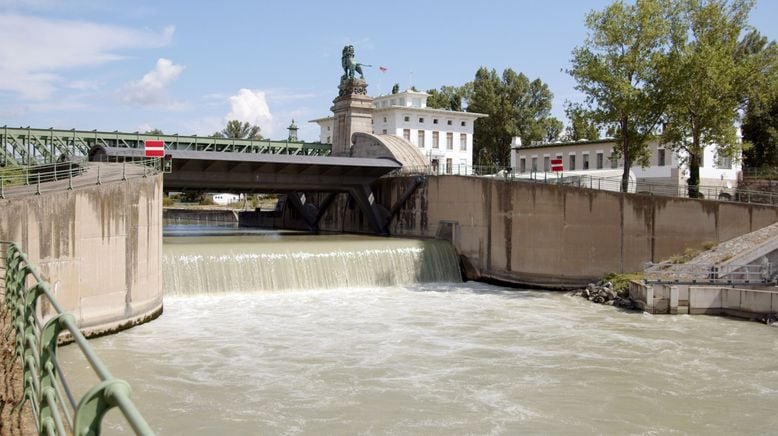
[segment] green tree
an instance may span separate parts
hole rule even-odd
[[[616,135],[615,156],[623,157],[624,165],[621,190],[627,192],[630,168],[635,163],[646,164],[648,155],[647,143],[652,137],[664,111],[666,97],[663,91],[660,72],[669,38],[669,0],[637,0],[632,6],[618,0],[601,11],[590,12],[585,19],[589,33],[583,45],[573,50],[569,73],[577,82],[576,89],[584,93],[587,112],[596,125],[601,125]]]
[[[675,0],[676,9],[673,22],[671,57],[666,74],[671,84],[672,96],[667,112],[667,124],[663,134],[664,139],[676,150],[682,151],[688,161],[689,173],[688,185],[689,196],[697,197],[700,181],[700,169],[705,145],[717,143],[717,155],[722,156],[735,156],[740,148],[736,135],[735,123],[738,117],[738,112],[747,106],[749,99],[760,94],[770,82],[766,73],[772,68],[766,63],[770,61],[769,51],[760,50],[759,36],[744,32],[748,29],[748,16],[755,3],[751,0]]]
[[[479,120],[474,133],[474,141],[477,159],[479,163],[506,165],[510,162],[510,145],[512,137],[520,136],[525,143],[548,140],[552,135],[555,139],[561,131],[561,123],[550,115],[553,98],[553,94],[545,83],[538,79],[531,81],[524,74],[515,72],[511,69],[506,69],[500,78],[494,69],[489,70],[482,66],[476,73],[473,81],[462,88],[461,96],[468,102],[467,111],[487,114],[488,117]]]
[[[144,132],[144,134],[151,135],[164,135],[163,131],[161,129],[155,128],[153,129],[151,129]]]
[[[213,135],[215,138],[217,133],[222,137],[240,139],[255,139],[253,140],[264,139],[260,133],[261,130],[259,126],[253,125],[247,122],[242,122],[238,120],[230,120],[222,131],[218,132]]]
[[[564,140],[568,141],[591,140],[598,140],[600,137],[599,129],[593,120],[591,115],[585,108],[578,104],[567,104],[565,110],[566,115],[570,123],[565,130],[564,136]]]
[[[464,87],[448,86],[442,86],[439,90],[435,89],[428,90],[427,93],[430,95],[427,100],[427,107],[457,111],[462,111],[463,107]]]
[[[563,122],[554,117],[550,117],[545,120],[544,125],[544,135],[543,140],[546,142],[553,142],[558,140],[562,137],[564,130],[564,126]]]
[[[744,162],[746,166],[754,168],[763,167],[778,167],[778,98],[769,103],[751,102],[748,106],[742,127],[743,140],[752,146],[744,151]]]

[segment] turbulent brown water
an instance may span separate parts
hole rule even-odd
[[[405,260],[384,268],[373,279],[363,278],[360,286],[343,278],[321,278],[316,289],[292,289],[301,279],[287,277],[286,291],[242,287],[246,276],[256,280],[252,267],[272,276],[275,265],[251,246],[269,243],[266,237],[244,237],[242,241],[202,238],[198,241],[166,240],[165,282],[179,294],[166,299],[162,318],[122,333],[91,341],[116,376],[126,379],[133,387],[133,398],[158,434],[598,434],[664,434],[668,433],[757,434],[778,433],[778,330],[754,323],[704,316],[654,316],[597,305],[559,293],[509,289],[476,283],[418,283],[424,247],[414,240],[402,249],[391,239],[345,237],[328,239],[316,248],[316,240],[298,245],[282,236],[270,253],[284,252],[290,262],[329,252],[357,251],[370,258],[372,250],[388,250],[399,256],[416,256],[411,281]],[[184,274],[167,264],[168,257],[213,256],[221,252],[226,260],[224,276],[210,285],[209,295],[187,293],[184,289],[202,278],[190,269]],[[85,366],[67,346],[60,357],[66,365]],[[108,418],[110,433],[127,427],[114,412]],[[391,262],[362,259],[362,270]],[[71,376],[81,386],[90,380],[84,373]],[[247,260],[234,269],[230,260],[242,256]],[[205,269],[223,268],[212,258]],[[227,278],[237,273],[244,277],[235,282]]]

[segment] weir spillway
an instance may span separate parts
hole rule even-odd
[[[241,236],[181,237],[166,238],[162,263],[166,295],[217,294],[235,292],[248,292],[401,286],[433,282],[460,282],[459,262],[455,251],[449,242],[432,240],[427,241],[389,238],[366,239],[375,243],[368,244],[365,237],[344,235],[332,236],[313,236],[304,234],[281,236],[272,233],[267,235]]]

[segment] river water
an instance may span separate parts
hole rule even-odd
[[[297,236],[255,235],[236,240],[223,237],[165,240],[165,282],[177,294],[165,299],[165,312],[159,319],[118,334],[91,341],[113,373],[133,385],[132,397],[158,435],[216,434],[658,434],[676,433],[749,434],[778,433],[778,330],[755,323],[705,316],[654,316],[597,305],[562,293],[510,289],[478,283],[422,282],[434,278],[417,265],[431,260],[423,243],[376,238],[328,237],[317,240]],[[320,279],[327,285],[293,289],[300,279],[275,280],[284,290],[242,288],[254,268],[287,268],[270,262],[285,257],[292,263],[306,263],[329,252],[331,262],[361,249],[368,257],[351,256],[367,270],[382,250],[390,267],[342,287],[342,278]],[[203,280],[190,267],[200,261],[199,268],[221,270],[220,274],[242,274],[240,280],[213,280],[209,294],[185,292],[183,283]],[[72,347],[64,347],[60,357],[65,365],[79,368],[69,381],[82,386],[93,380]],[[115,411],[107,416],[108,434],[127,427]],[[228,271],[233,260],[242,258],[238,271]],[[175,277],[175,264],[189,272]],[[416,260],[391,259],[408,255]]]

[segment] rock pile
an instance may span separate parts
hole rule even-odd
[[[778,327],[778,314],[774,312],[772,312],[767,314],[760,318],[759,317],[759,321],[766,324],[770,326],[774,326]]]
[[[574,294],[582,297],[595,303],[614,306],[629,309],[636,309],[634,302],[628,297],[619,296],[617,292],[613,288],[613,284],[610,282],[605,282],[601,281],[597,283],[589,283],[586,288],[575,291]]]

